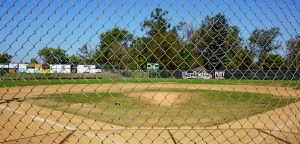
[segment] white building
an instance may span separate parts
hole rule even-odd
[[[77,65],[77,73],[98,73],[102,72],[101,68],[99,66],[93,65]]]
[[[50,73],[71,73],[71,65],[59,64],[53,64],[55,65],[50,65]]]
[[[19,64],[18,67],[18,72],[21,73],[26,73],[27,69],[27,64]]]

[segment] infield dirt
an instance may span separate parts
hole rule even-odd
[[[0,119],[1,131],[0,142],[16,142],[23,143],[39,141],[46,143],[61,142],[66,142],[70,143],[79,142],[83,143],[86,142],[98,143],[102,141],[105,143],[136,143],[140,142],[147,143],[160,143],[164,142],[171,143],[175,141],[182,143],[199,142],[219,143],[226,142],[230,143],[243,142],[256,142],[279,143],[287,142],[296,143],[300,141],[300,110],[299,112],[300,102],[298,102],[255,116],[239,120],[218,126],[206,127],[183,127],[179,128],[175,127],[161,128],[128,128],[117,126],[70,114],[52,110],[23,102],[13,101],[9,103],[5,102],[0,105],[1,113]],[[191,84],[96,84],[88,85],[85,84],[81,85],[54,85],[0,88],[1,99],[6,101],[15,98],[26,99],[26,98],[39,96],[47,94],[66,93],[101,92],[123,92],[153,89],[158,90],[168,89],[169,90],[175,89],[192,90],[215,90],[258,93],[284,97],[299,97],[300,91],[292,88],[281,87],[263,86],[231,85],[213,85]],[[154,101],[160,101],[156,98],[149,97]]]

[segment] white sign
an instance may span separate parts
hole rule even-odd
[[[147,63],[147,70],[159,70],[159,64],[157,63]]]
[[[185,79],[210,79],[212,78],[212,74],[205,71],[201,72],[193,71],[184,71],[186,72],[182,72],[182,78]],[[215,74],[215,79],[224,79],[224,73],[226,72],[222,71],[216,71]]]

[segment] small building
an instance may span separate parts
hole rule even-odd
[[[71,65],[59,64],[53,64],[55,65],[50,65],[50,73],[71,73]]]
[[[101,73],[102,71],[101,67],[99,66],[101,65],[77,65],[77,73]]]
[[[9,66],[7,63],[7,65],[3,64],[0,64],[0,73],[1,75],[6,74],[9,72],[9,68],[8,70]]]
[[[90,65],[90,73],[101,73],[102,71],[100,65],[96,64],[97,65]]]
[[[77,73],[89,73],[90,71],[90,65],[77,65]]]
[[[30,73],[42,73],[42,64],[28,64],[27,67],[27,71],[25,72]]]
[[[11,62],[8,66],[8,73],[12,74],[17,72],[18,68],[18,64],[11,64]]]
[[[27,64],[19,64],[18,67],[18,73],[26,73],[27,69]]]

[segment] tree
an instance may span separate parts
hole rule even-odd
[[[30,63],[33,64],[38,64],[37,60],[35,58],[31,58]]]
[[[280,34],[279,28],[273,28],[269,29],[255,29],[251,34],[249,38],[250,44],[251,49],[253,49],[258,57],[258,62],[257,62],[259,67],[264,69],[266,70],[270,69],[270,63],[267,61],[271,60],[276,57],[279,59],[278,55],[275,55],[271,54],[272,51],[277,49],[281,46],[280,45],[276,40],[276,39]]]
[[[128,45],[132,40],[133,35],[128,32],[128,31],[117,28],[108,31],[100,35],[100,41],[99,48],[97,49],[93,59],[95,59],[97,63],[105,65],[113,66],[117,66],[120,68],[125,68],[127,67],[126,63],[127,55]]]
[[[180,64],[179,65],[179,69],[182,70],[188,70],[193,69],[199,67],[201,67],[203,65],[203,61],[204,62],[202,57],[197,56],[195,52],[194,51],[194,46],[187,42],[184,43],[184,48],[180,49],[179,54],[180,52],[180,58],[178,59]]]
[[[135,39],[130,46],[130,48],[128,52],[129,57],[128,64],[130,69],[135,70],[141,70],[141,69],[145,70],[147,65],[147,56],[152,53],[151,52],[147,47],[147,43],[149,43],[151,39],[149,38],[144,37],[140,38],[139,37]]]
[[[158,34],[161,34],[167,32],[167,28],[168,29],[170,28],[170,24],[167,21],[165,17],[168,13],[168,11],[164,10],[163,10],[160,8],[156,8],[154,12],[153,10],[151,13],[150,19],[149,20],[145,20],[142,25],[142,30],[146,29],[149,36],[152,37]]]
[[[182,42],[178,36],[176,32],[177,27],[172,27],[174,28],[170,29],[170,25],[165,17],[168,13],[168,12],[159,8],[156,8],[155,10],[151,12],[151,16],[150,19],[146,19],[143,23],[142,28],[142,30],[147,30],[148,37],[149,41],[144,45],[146,47],[142,48],[148,53],[141,57],[146,58],[147,63],[158,63],[162,69],[177,69],[180,64],[180,55],[179,53],[183,46]]]
[[[258,52],[259,55],[266,53],[268,53],[279,48],[280,46],[281,45],[277,43],[276,38],[280,35],[279,28],[272,28],[270,29],[255,29],[251,34],[249,38],[250,44],[251,47]]]
[[[78,56],[79,55],[78,57],[73,56],[69,57],[72,58],[73,60],[77,59],[82,61],[79,63],[87,64],[92,64],[94,63],[93,54],[94,56],[94,51],[89,50],[88,45],[87,43],[85,44],[80,48],[79,47],[79,52]]]
[[[292,38],[286,42],[286,44],[288,51],[286,59],[286,63],[289,69],[292,70],[299,70],[300,68],[300,35],[298,35],[293,38]]]
[[[81,64],[85,64],[87,63],[83,61],[81,57],[74,55],[73,55],[68,58],[69,60],[68,59],[69,63],[69,64],[76,65]]]
[[[44,63],[53,64],[67,64],[68,62],[68,55],[67,55],[65,50],[58,48],[46,48],[48,47],[44,48],[40,50],[39,49],[38,55],[43,58]]]
[[[184,47],[182,43],[178,37],[169,32],[166,32],[161,34],[153,36],[149,42],[147,43],[147,47],[150,51],[150,55],[147,55],[147,61],[151,63],[159,63],[160,67],[163,69],[173,70],[177,69],[180,64],[182,60],[182,58],[179,53],[182,48],[184,48]]]
[[[229,61],[227,67],[228,70],[249,70],[249,69],[253,70],[258,69],[255,62],[254,61],[254,55],[253,51],[246,48],[238,47],[239,48],[230,49],[227,54],[227,56],[229,59]]]
[[[239,37],[237,37],[239,31],[235,29],[238,27],[233,27],[229,26],[228,21],[224,15],[220,13],[212,17],[207,16],[203,22],[202,23],[199,29],[196,30],[194,35],[192,36],[191,41],[195,47],[195,52],[198,57],[201,57],[205,59],[205,66],[207,69],[214,70],[224,70],[226,67],[228,63],[227,53],[229,48],[234,48],[239,42]]]
[[[7,64],[11,62],[12,56],[6,53],[2,53],[4,54],[0,54],[0,64]]]
[[[279,55],[277,54],[273,54],[265,53],[263,54],[264,60],[262,61],[258,61],[258,65],[264,70],[278,70],[285,69],[284,59]]]

